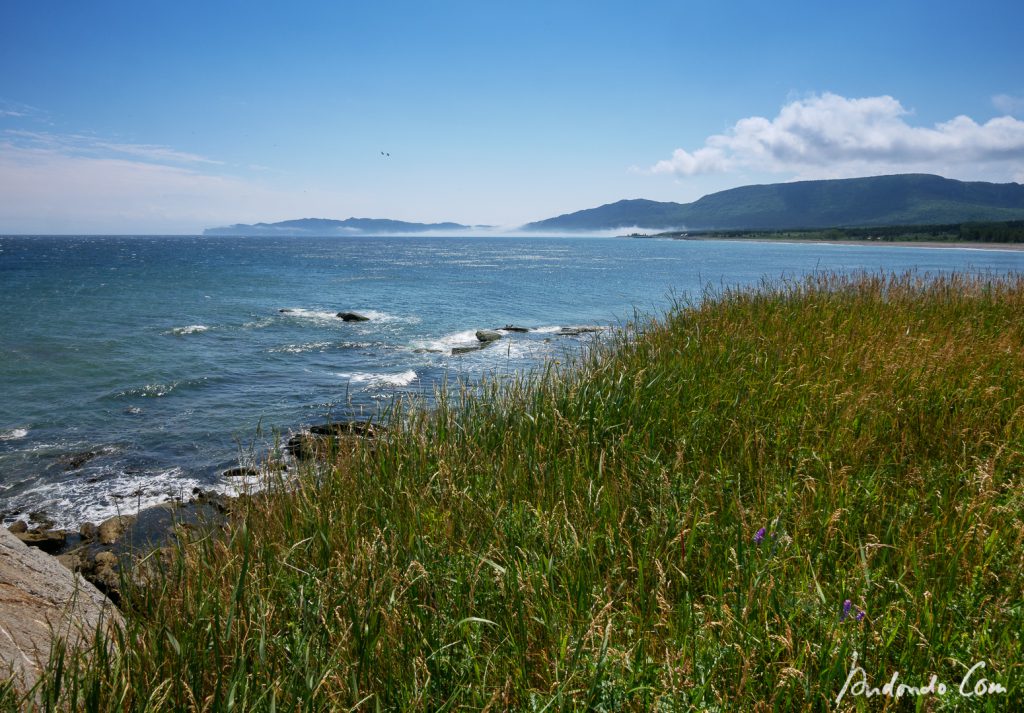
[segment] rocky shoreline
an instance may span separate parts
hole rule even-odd
[[[117,515],[99,523],[83,522],[77,531],[57,528],[45,512],[34,512],[8,526],[7,531],[22,543],[52,557],[67,569],[81,576],[116,605],[120,603],[122,586],[126,576],[138,583],[146,578],[135,565],[157,553],[162,557],[168,557],[180,530],[223,527],[240,497],[195,488],[189,501],[171,500],[130,515]],[[247,477],[286,472],[296,462],[330,458],[338,449],[351,447],[354,442],[378,439],[386,433],[385,427],[370,421],[341,421],[310,426],[292,435],[284,446],[285,459],[270,459],[260,468],[243,464],[223,471],[221,477]],[[535,327],[507,324],[502,327],[476,330],[476,343],[451,347],[451,355],[456,356],[482,350],[503,339],[536,331]],[[105,453],[103,447],[59,456],[56,463],[65,470],[76,470]],[[547,333],[553,336],[577,336],[602,332],[609,327],[598,325],[572,325]],[[368,321],[369,317],[353,312],[337,312],[337,318],[350,322]],[[284,314],[293,310],[281,309]]]

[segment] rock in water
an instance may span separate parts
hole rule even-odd
[[[116,543],[128,528],[132,526],[136,520],[135,516],[129,516],[124,515],[112,517],[100,524],[98,528],[98,538],[101,544],[108,545]]]
[[[222,477],[238,477],[255,476],[260,474],[259,469],[249,466],[239,466],[224,470],[221,474]]]
[[[561,336],[576,336],[584,334],[595,333],[604,331],[605,327],[593,325],[580,325],[576,326],[562,327],[557,334]]]
[[[525,327],[513,325],[507,325],[501,328],[503,331],[517,333],[528,333],[532,329]]]
[[[0,667],[11,672],[13,685],[17,691],[24,692],[31,688],[49,657],[54,638],[62,638],[70,648],[83,648],[91,645],[95,631],[111,634],[114,628],[123,626],[121,615],[99,591],[80,576],[63,567],[55,558],[24,546],[15,536],[0,527],[0,629],[7,635],[0,637]]]
[[[387,430],[383,427],[372,422],[356,421],[314,425],[307,431],[293,435],[286,444],[285,450],[298,460],[305,460],[317,458],[323,459],[331,457],[344,445],[352,446],[355,439],[375,439]]]
[[[499,332],[491,330],[478,330],[475,334],[477,339],[481,342],[489,342],[498,340],[502,338],[502,336]]]
[[[369,321],[369,317],[353,312],[339,312],[336,316],[347,322],[356,322]]]
[[[79,469],[91,460],[102,454],[100,451],[90,450],[61,456],[58,460],[64,467],[65,471],[75,470]]]

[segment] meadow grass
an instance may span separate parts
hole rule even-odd
[[[817,275],[806,280],[711,293],[675,308],[660,321],[641,322],[569,367],[552,363],[531,377],[488,381],[482,387],[440,394],[435,405],[399,404],[388,414],[388,436],[337,449],[328,465],[307,469],[297,484],[274,486],[272,496],[247,499],[226,530],[185,543],[150,585],[125,595],[126,629],[113,647],[92,651],[92,659],[57,655],[34,695],[43,710],[491,710],[716,710],[725,711],[1021,709],[1024,613],[1024,278]],[[856,654],[872,685],[881,686],[898,670],[901,682],[924,686],[934,674],[952,688],[947,695],[885,701],[848,695],[835,705]],[[964,700],[954,690],[971,664],[984,660],[983,677],[1009,688],[1006,693]]]

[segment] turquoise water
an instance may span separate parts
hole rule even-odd
[[[558,327],[583,324],[615,325],[640,313],[659,314],[677,297],[699,295],[705,286],[742,285],[819,270],[1015,271],[1024,269],[1023,252],[902,247],[608,239],[396,238],[0,237],[0,511],[5,521],[41,510],[65,527],[191,494],[193,488],[231,489],[233,482],[220,474],[244,453],[265,448],[273,436],[326,420],[376,413],[402,392],[429,396],[443,379],[478,379],[486,373],[520,371],[573,351],[588,336],[558,336]],[[453,357],[451,347],[475,342],[474,331],[510,324],[539,328],[526,335],[510,334],[486,350]],[[370,322],[345,323],[334,314],[351,310],[370,316]],[[70,457],[85,453],[94,454],[77,465]]]

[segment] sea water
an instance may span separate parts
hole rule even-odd
[[[222,472],[310,423],[377,416],[401,394],[429,399],[442,384],[527,371],[548,360],[570,357],[594,334],[561,336],[561,327],[579,325],[619,326],[638,315],[659,316],[676,301],[700,298],[704,291],[799,276],[815,271],[1009,272],[1024,269],[1024,252],[885,246],[584,238],[375,238],[0,237],[0,512],[5,522],[40,511],[65,528],[192,494],[194,488],[231,490],[236,482]],[[534,329],[526,334],[511,333],[485,349],[454,356],[451,349],[476,343],[475,331],[513,324]],[[339,311],[359,312],[370,320],[347,323],[336,316]]]

